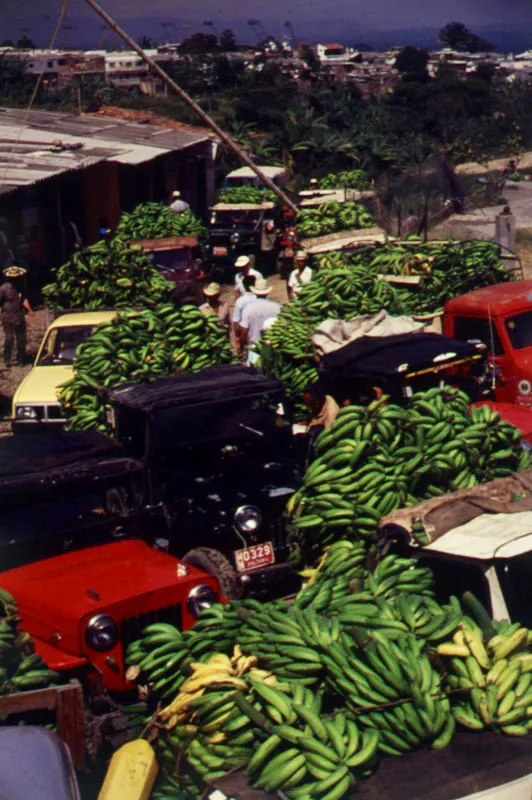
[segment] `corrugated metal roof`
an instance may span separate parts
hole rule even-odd
[[[114,118],[88,116],[42,111],[32,111],[26,116],[26,112],[20,109],[0,108],[0,194],[4,194],[22,186],[28,186],[69,170],[82,169],[104,160],[116,163],[134,165],[150,161],[168,152],[182,150],[211,138],[208,131],[187,130],[186,126],[176,131],[157,125],[118,120]],[[53,149],[53,140],[60,140],[65,149]]]

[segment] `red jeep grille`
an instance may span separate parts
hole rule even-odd
[[[140,638],[143,631],[147,626],[153,623],[160,622],[170,623],[180,630],[182,629],[182,608],[180,604],[176,604],[162,609],[155,609],[135,617],[128,618],[121,622],[121,639],[124,653],[130,643]]]

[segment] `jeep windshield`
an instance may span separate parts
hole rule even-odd
[[[72,326],[58,327],[50,330],[42,347],[40,353],[36,366],[63,365],[70,365],[74,363],[76,356],[77,347],[92,335],[97,326],[96,325]]]
[[[112,529],[132,511],[135,500],[126,486],[107,488],[103,486],[70,487],[65,491],[54,493],[53,497],[46,493],[33,495],[31,503],[18,496],[3,503],[0,509],[0,571],[51,556],[70,548],[77,549],[109,540]]]
[[[180,249],[178,250],[168,250],[148,253],[148,256],[153,265],[158,271],[163,273],[173,271],[185,271],[189,268],[190,262],[190,251],[187,249]]]
[[[212,228],[243,228],[252,231],[257,228],[261,220],[262,211],[258,210],[249,210],[233,209],[235,210],[212,211],[208,225]]]
[[[506,319],[504,324],[510,340],[512,347],[517,350],[532,346],[532,311],[527,311],[513,316]]]

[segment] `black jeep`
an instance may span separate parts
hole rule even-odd
[[[283,522],[283,512],[287,501],[297,487],[300,477],[292,453],[291,424],[284,414],[284,393],[280,383],[266,378],[256,370],[237,366],[212,367],[195,374],[162,379],[150,384],[127,384],[114,390],[110,395],[115,436],[132,456],[143,461],[145,468],[146,499],[152,518],[155,514],[166,527],[170,552],[211,573],[217,578],[226,597],[238,596],[244,589],[261,594],[281,589],[285,579],[290,583],[293,579],[287,564],[288,551]]]

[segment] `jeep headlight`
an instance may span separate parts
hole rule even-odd
[[[238,508],[235,513],[233,520],[235,525],[240,532],[248,534],[253,533],[259,528],[262,521],[262,517],[259,509],[254,506],[246,505]]]
[[[100,652],[104,652],[111,649],[117,644],[119,636],[118,627],[114,619],[109,614],[97,614],[88,621],[85,631],[85,641],[88,647]]]
[[[236,244],[240,239],[240,234],[238,233],[232,233],[230,239],[231,243]]]
[[[192,616],[197,617],[202,611],[210,607],[219,600],[215,591],[212,587],[206,584],[199,584],[192,589],[189,594],[187,600],[187,610]]]
[[[37,420],[38,416],[37,409],[31,406],[17,406],[15,412],[15,418],[18,420]]]

